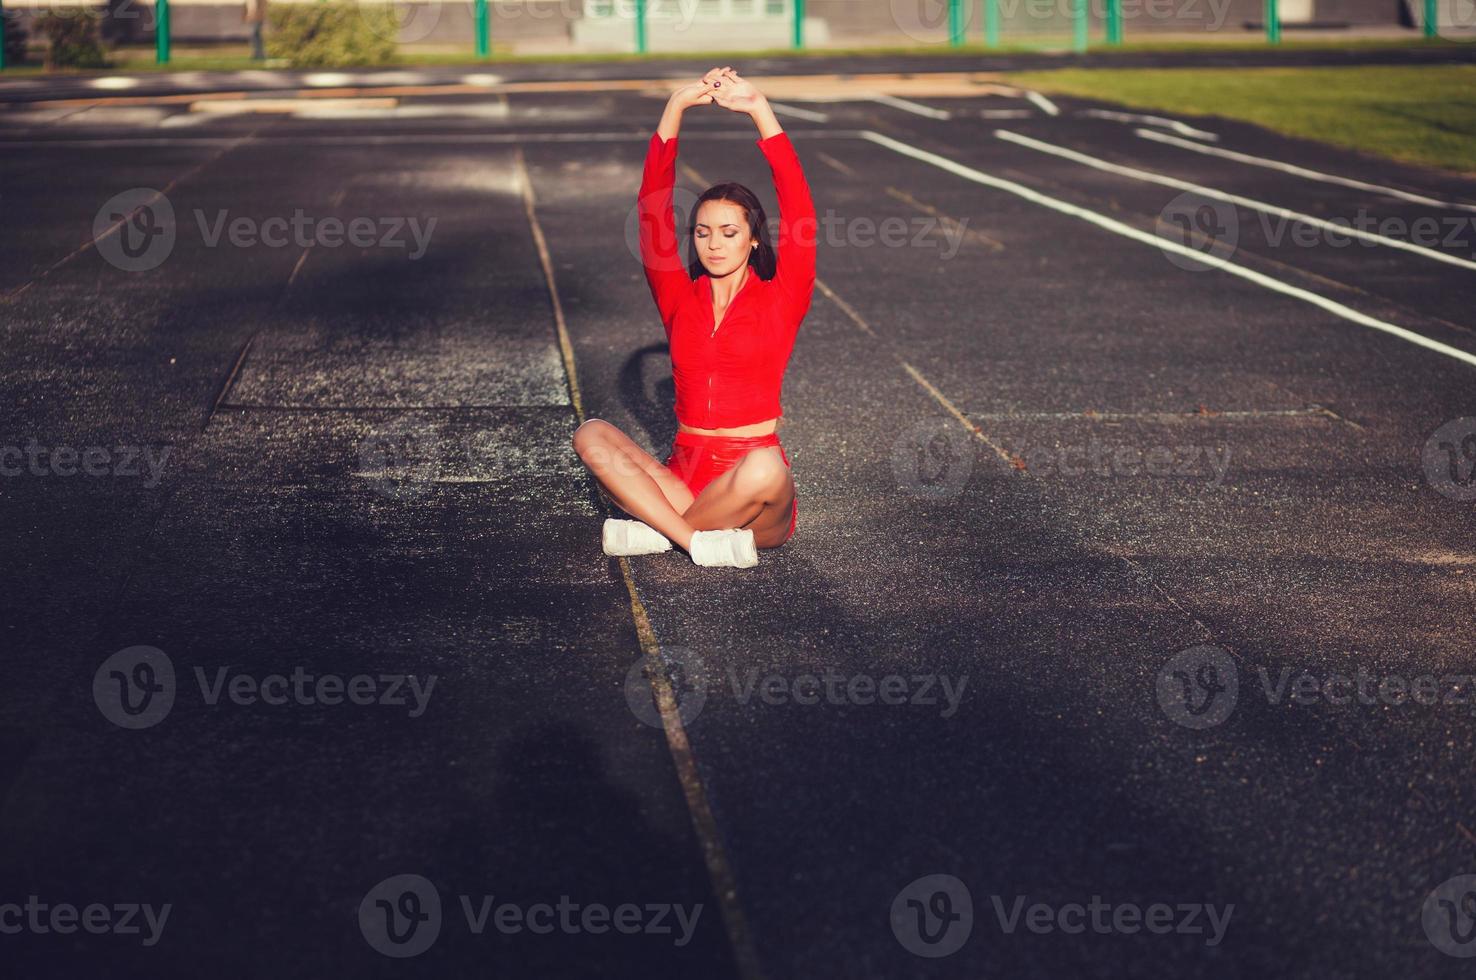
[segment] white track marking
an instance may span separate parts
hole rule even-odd
[[[876,102],[929,118],[946,120],[951,118],[951,113],[945,110],[936,109],[908,100],[884,94],[876,94],[869,96],[870,101]]]
[[[1011,118],[1027,118],[1033,115],[1032,110],[1018,109],[980,109],[978,113],[980,117],[988,119]]]
[[[1266,158],[1251,155],[1216,147],[1210,147],[1149,130],[1138,129],[1134,131],[1139,137],[1180,147],[1201,153],[1213,155],[1252,165],[1259,166],[1322,182],[1373,192],[1394,198],[1428,206],[1476,212],[1476,205],[1440,200],[1386,186],[1329,174]]]
[[[1269,289],[1314,305],[1344,319],[1391,335],[1476,367],[1476,355],[1428,338],[1402,327],[1364,314],[1343,304],[1207,253],[1201,252],[1168,238],[1143,231],[1106,216],[1041,193],[1021,184],[991,175],[931,152],[914,147],[870,130],[861,132],[862,138],[975,182],[1005,191],[1052,210],[1075,217],[1122,236],[1182,255]]]
[[[90,80],[86,84],[90,87],[103,90],[122,90],[134,88],[139,84],[138,79],[124,76],[108,76]]]
[[[1056,116],[1060,115],[1060,110],[1053,102],[1039,93],[1028,90],[1024,90],[1024,96],[1046,113],[1051,116]]]
[[[1181,121],[1159,116],[1097,109],[1081,110],[1081,115],[1126,122],[1143,122],[1168,128],[1183,135],[1216,142],[1220,137],[1215,133],[1195,128]]]
[[[1004,140],[1105,171],[1147,182],[1176,188],[1238,205],[1249,209],[1314,226],[1334,234],[1360,239],[1423,256],[1432,260],[1476,270],[1476,262],[1402,240],[1380,235],[1347,225],[1343,225],[1202,185],[1180,180],[1157,173],[1114,164],[1089,155],[1004,130],[994,130],[995,135]]]
[[[804,109],[782,103],[770,101],[768,105],[778,114],[785,114],[809,121],[818,122],[827,122],[829,118],[827,114],[811,110]]]
[[[301,81],[303,85],[311,87],[343,87],[357,82],[356,76],[340,72],[314,72],[302,76]]]

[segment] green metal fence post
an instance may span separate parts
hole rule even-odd
[[[948,0],[949,45],[955,47],[961,46],[964,40],[962,27],[963,0]]]
[[[1107,43],[1111,45],[1120,45],[1123,40],[1122,5],[1121,0],[1107,0],[1106,25]]]
[[[1074,0],[1073,18],[1074,22],[1073,39],[1073,47],[1076,52],[1083,52],[1087,50],[1088,42],[1088,0]]]
[[[0,0],[0,70],[4,69],[6,64],[4,43],[5,37],[5,16],[3,0]]]
[[[798,51],[804,48],[804,30],[805,4],[804,0],[793,0],[794,12],[792,30],[792,47]]]
[[[1424,18],[1423,33],[1426,38],[1435,38],[1438,34],[1438,13],[1436,0],[1424,0]]]
[[[635,0],[636,26],[636,43],[637,53],[646,53],[647,47],[646,13],[645,0]]]
[[[480,58],[485,58],[489,56],[489,13],[487,0],[476,0],[474,22],[476,55]]]
[[[156,60],[158,64],[167,64],[170,59],[170,21],[168,0],[156,0]]]
[[[998,0],[983,0],[984,10],[985,42],[988,47],[996,49],[999,45],[999,15]]]
[[[1281,27],[1278,0],[1265,0],[1266,37],[1269,44],[1280,44]]]

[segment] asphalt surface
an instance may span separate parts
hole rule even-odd
[[[669,361],[632,245],[638,167],[661,103],[632,93],[510,95],[503,118],[452,116],[479,99],[405,99],[446,114],[336,120],[235,116],[172,131],[160,115],[67,125],[13,119],[0,130],[0,180],[13,233],[0,240],[4,445],[37,460],[0,481],[11,559],[2,565],[9,695],[0,702],[0,946],[12,976],[218,976],[1453,977],[1470,975],[1462,876],[1476,871],[1472,711],[1470,630],[1476,579],[1470,475],[1476,401],[1472,269],[1384,245],[1299,244],[1266,218],[998,138],[995,129],[1329,220],[1436,218],[1443,255],[1476,259],[1476,181],[1198,118],[1209,144],[1447,201],[1437,208],[1145,140],[1083,100],[917,99],[949,120],[874,102],[823,102],[785,118],[827,226],[816,295],[785,379],[783,439],[800,489],[799,534],[750,570],[700,570],[679,552],[615,562],[598,550],[603,504],[568,443],[579,416],[607,418],[663,457],[673,431]],[[777,209],[748,120],[694,111],[682,128],[682,187],[741,179]],[[300,210],[309,218],[370,219],[373,244],[249,244],[252,230]],[[20,907],[170,905],[163,927],[96,932]],[[545,933],[496,925],[558,903],[637,910],[630,935],[569,919]],[[1440,703],[1325,697],[1306,686],[1362,673],[1379,688],[1433,674]],[[1267,279],[1255,282],[1120,231],[1159,235]],[[349,704],[331,686],[288,695],[293,671],[370,693]],[[1444,353],[1339,314],[1340,309],[1449,346]],[[436,220],[422,253],[389,223]],[[651,702],[653,662],[677,692],[663,716]],[[1334,310],[1272,289],[1270,280],[1343,304]],[[674,910],[701,908],[684,933]]]

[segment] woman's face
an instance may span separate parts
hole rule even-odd
[[[749,234],[745,213],[741,207],[731,202],[716,200],[702,202],[697,213],[694,234],[697,251],[701,262],[711,276],[720,277],[736,271],[747,264],[750,252],[757,239]]]

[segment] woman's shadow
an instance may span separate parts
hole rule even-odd
[[[633,351],[621,366],[617,381],[618,395],[622,405],[639,430],[627,433],[636,441],[654,449],[654,454],[659,460],[666,457],[666,448],[671,446],[676,430],[674,410],[674,382],[670,371],[669,347],[665,342],[646,346]]]

